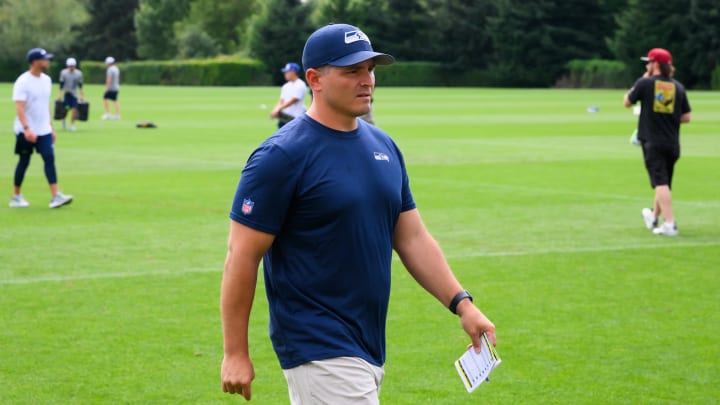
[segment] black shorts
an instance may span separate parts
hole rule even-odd
[[[16,134],[15,154],[20,155],[31,155],[35,149],[40,155],[53,154],[54,150],[54,143],[52,139],[52,135],[50,134],[42,136],[38,136],[36,143],[32,143],[26,140],[24,133]]]
[[[645,166],[649,175],[651,186],[653,189],[657,186],[668,185],[671,189],[675,162],[676,163],[680,156],[680,150],[679,146],[654,145],[644,142],[642,146]]]
[[[119,91],[106,91],[103,98],[107,100],[117,101]]]

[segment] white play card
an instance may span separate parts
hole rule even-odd
[[[479,385],[488,380],[489,375],[497,365],[501,363],[501,359],[499,358],[495,349],[486,334],[483,334],[481,338],[481,349],[480,353],[476,353],[474,347],[467,350],[455,363],[456,369],[468,392],[474,391]]]

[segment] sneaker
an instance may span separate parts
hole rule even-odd
[[[76,126],[74,125],[70,125],[69,130],[72,132],[76,132],[77,130]]]
[[[70,195],[63,195],[62,193],[58,192],[53,198],[49,204],[49,208],[58,208],[62,206],[70,204],[73,201],[73,197]]]
[[[653,233],[657,235],[673,236],[677,236],[679,233],[676,224],[663,223],[663,225],[654,229],[653,228]]]
[[[106,113],[102,115],[101,119],[103,120],[107,120],[111,119],[111,115],[107,113]]]
[[[11,198],[10,204],[9,202],[9,207],[14,208],[25,208],[29,207],[29,202],[21,195],[16,195]]]
[[[645,223],[647,228],[651,230],[652,230],[657,227],[658,223],[658,221],[655,217],[652,210],[648,208],[643,208],[641,212]]]

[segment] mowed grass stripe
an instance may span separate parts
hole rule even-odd
[[[498,327],[499,350],[504,362],[479,392],[467,395],[452,365],[469,341],[453,316],[415,283],[395,258],[388,328],[388,359],[381,401],[388,404],[527,403],[713,403],[717,396],[713,385],[720,377],[720,348],[714,343],[720,331],[719,250],[720,153],[718,93],[691,92],[694,122],[683,128],[683,157],[678,164],[674,195],[681,236],[672,240],[653,236],[643,225],[638,211],[652,201],[639,150],[626,142],[637,120],[621,103],[622,91],[377,88],[375,119],[397,142],[405,154],[414,194],[424,219],[444,249],[455,272]],[[45,208],[48,197],[40,159],[35,156],[24,189],[33,207],[20,212],[0,207],[0,403],[236,403],[238,399],[221,393],[218,375],[223,350],[217,300],[226,247],[229,204],[248,153],[275,130],[267,108],[275,103],[280,88],[199,88],[123,86],[121,122],[99,121],[102,87],[90,85],[85,91],[92,103],[90,122],[80,124],[78,133],[62,133],[57,147],[62,187],[77,197],[72,206],[55,212]],[[284,379],[267,336],[267,304],[260,279],[251,322],[251,351],[256,369],[253,404],[288,403]],[[0,84],[0,121],[9,135],[0,139],[0,180],[9,186],[15,162],[12,152],[10,86]],[[135,122],[154,120],[157,130],[135,129]],[[588,106],[599,106],[597,114],[585,111]]]

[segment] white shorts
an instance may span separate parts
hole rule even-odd
[[[353,357],[340,357],[317,361],[313,361],[291,369],[283,370],[288,384],[291,405],[335,405],[339,404],[358,405],[379,405],[379,394],[384,375],[384,369],[373,365],[362,359]]]

